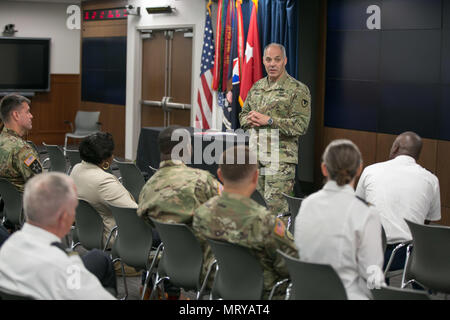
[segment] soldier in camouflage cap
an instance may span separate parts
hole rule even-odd
[[[147,182],[140,193],[137,214],[151,224],[149,216],[159,221],[166,222],[191,224],[194,211],[197,207],[218,194],[221,185],[209,172],[202,170],[188,167],[179,159],[172,158],[172,149],[179,143],[187,143],[190,148],[190,141],[172,141],[172,134],[177,130],[186,131],[185,137],[191,138],[186,130],[176,126],[172,126],[163,130],[159,135],[158,140],[161,156],[160,168]]]
[[[290,76],[285,69],[287,59],[284,46],[273,42],[265,47],[263,61],[268,76],[256,82],[249,92],[242,110],[239,116],[241,127],[245,129],[255,128],[259,133],[261,129],[266,129],[270,135],[270,129],[279,129],[279,155],[277,160],[270,156],[271,162],[279,161],[276,166],[277,172],[270,172],[271,170],[260,170],[259,184],[258,189],[267,201],[270,210],[276,214],[288,212],[287,201],[283,198],[282,193],[291,194],[293,190],[295,175],[295,168],[298,161],[298,142],[299,136],[305,134],[309,124],[311,110],[310,106],[311,98],[308,87]],[[271,166],[268,161],[259,161],[260,169]]]
[[[32,128],[32,120],[33,116],[30,112],[30,100],[22,96],[15,94],[11,94],[4,97],[0,103],[0,114],[5,127],[0,135],[0,177],[10,181],[17,187],[19,191],[23,192],[26,181],[35,175],[42,172],[42,167],[37,153],[32,146],[25,141],[22,137]]]
[[[250,197],[256,188],[258,180],[258,169],[256,163],[252,164],[249,148],[241,145],[227,149],[224,153],[218,171],[219,178],[224,184],[224,189],[222,194],[211,199],[195,211],[193,226],[199,237],[231,242],[249,248],[256,255],[260,262],[264,273],[264,293],[263,298],[267,298],[274,284],[288,276],[288,272],[282,258],[276,251],[278,249],[292,256],[297,257],[298,253],[293,241],[293,237],[287,229],[283,221],[277,218],[262,206],[253,201]],[[227,157],[234,160],[228,162]],[[237,162],[238,157],[241,161]]]

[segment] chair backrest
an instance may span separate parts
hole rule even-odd
[[[109,204],[112,213],[118,227],[118,235],[115,240],[114,248],[124,263],[137,269],[148,269],[149,263],[149,255],[152,248],[152,227],[137,215],[137,208],[126,208],[114,206]]]
[[[405,275],[407,279],[413,279],[430,289],[440,292],[446,293],[450,293],[450,227],[431,225],[424,225],[405,220],[411,231],[413,242],[413,250],[408,262]]]
[[[69,161],[70,165],[72,168],[77,164],[81,162],[81,159],[79,150],[70,149],[66,149],[64,150]]]
[[[102,245],[103,237],[103,232],[104,228],[102,219],[97,211],[93,208],[91,204],[84,200],[79,200],[78,206],[76,209],[76,213],[75,220],[77,237],[82,246],[89,250],[96,248],[99,249],[103,249],[103,243]]]
[[[3,208],[4,215],[7,219],[9,221],[15,225],[22,225],[24,221],[24,218],[22,210],[23,204],[22,200],[23,194],[8,180],[0,177],[0,194],[4,202],[4,210]]]
[[[282,193],[285,199],[287,200],[288,204],[289,212],[291,216],[290,219],[290,224],[289,231],[293,234],[294,234],[295,224],[295,219],[298,214],[303,198],[294,197],[286,194]]]
[[[164,261],[164,271],[170,278],[171,283],[186,290],[196,290],[200,289],[200,278],[203,262],[203,253],[200,244],[191,229],[186,224],[165,223],[152,219],[155,226],[164,245],[163,257]]]
[[[262,298],[264,281],[263,274],[263,270],[257,258],[251,253],[249,249],[236,244],[209,239],[207,240],[210,245],[218,264],[218,270],[215,276],[212,292],[215,295],[226,300],[258,300]]]
[[[59,172],[66,173],[66,160],[63,152],[58,145],[49,145],[43,142],[43,144],[46,148],[50,159],[50,166],[49,171],[54,171]]]
[[[134,198],[136,202],[138,202],[140,193],[142,189],[145,184],[145,180],[141,172],[135,164],[131,162],[122,162],[115,159],[113,160],[117,165],[119,169],[122,179],[122,183],[125,188],[131,193]]]
[[[381,230],[381,236],[382,242],[383,254],[386,250],[387,246],[387,238],[384,227],[382,225]]]
[[[371,292],[375,300],[430,300],[429,295],[424,291],[406,289],[402,289],[393,287],[382,287],[378,289],[372,289]]]
[[[329,265],[303,262],[290,256],[279,250],[276,251],[283,257],[290,275],[293,286],[293,299],[298,300],[347,300],[347,296],[346,291],[339,276],[333,268],[333,267]]]
[[[77,111],[77,113],[75,119],[75,124],[74,133],[77,134],[87,134],[87,133],[99,131],[100,129],[99,121],[100,111]]]
[[[252,193],[251,198],[252,199],[259,204],[265,207],[266,209],[267,207],[268,209],[267,204],[264,198],[259,191],[255,189],[256,190]]]
[[[0,300],[34,300],[33,298],[26,296],[19,295],[7,293],[0,290]]]

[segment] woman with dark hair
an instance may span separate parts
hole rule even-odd
[[[82,162],[74,166],[70,175],[73,179],[76,185],[79,199],[87,201],[95,208],[102,218],[104,226],[103,243],[105,244],[108,236],[113,228],[116,224],[111,212],[107,204],[110,203],[116,206],[125,207],[137,208],[137,204],[131,195],[113,174],[107,172],[110,167],[113,157],[114,143],[111,133],[99,132],[89,136],[82,140],[79,147],[80,155]],[[109,247],[113,244],[111,240]]]
[[[299,251],[300,260],[308,262],[331,265],[339,275],[345,288],[349,299],[367,299],[372,298],[369,289],[382,285],[384,280],[382,271],[383,261],[383,254],[381,234],[381,225],[379,216],[369,204],[355,196],[354,184],[362,169],[362,160],[360,152],[356,145],[348,140],[341,139],[332,141],[327,147],[323,155],[321,170],[327,181],[322,189],[306,198],[303,202],[295,221],[295,243]]]

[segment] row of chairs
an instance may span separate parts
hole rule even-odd
[[[110,206],[117,223],[117,237],[111,254],[116,261],[121,261],[146,273],[145,282],[142,299],[149,282],[153,277],[152,298],[158,286],[162,291],[164,286],[159,286],[164,280],[169,279],[175,285],[187,291],[192,290],[196,291],[196,296],[199,300],[205,292],[205,285],[215,266],[214,284],[210,294],[210,299],[261,299],[263,286],[263,273],[259,261],[252,255],[248,249],[237,245],[214,240],[207,240],[217,260],[210,265],[205,279],[200,279],[203,260],[201,247],[191,229],[183,224],[171,224],[152,221],[162,240],[162,244],[157,248],[152,247],[152,227],[136,216],[136,209],[124,208]],[[338,275],[331,266],[304,262],[293,258],[280,251],[278,252],[286,262],[290,277],[279,283],[273,289],[269,298],[273,296],[276,287],[285,282],[290,282],[286,295],[286,299],[330,299],[334,300],[347,299],[346,292]],[[77,211],[77,231],[80,242],[88,249],[97,248],[105,249],[106,245],[102,246],[101,239],[103,225],[94,209],[87,203],[80,201],[80,205]],[[430,299],[426,293],[414,290],[385,287],[372,290],[375,299]],[[126,277],[123,277],[125,290],[127,295]],[[87,211],[83,207],[89,208],[90,217],[86,217]],[[93,225],[97,225],[97,230],[93,230]],[[162,251],[159,263],[157,261]]]

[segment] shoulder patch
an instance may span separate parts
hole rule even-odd
[[[24,161],[24,164],[31,169],[32,172],[36,174],[42,173],[42,167],[39,161],[34,155],[30,154],[31,155],[28,155]]]
[[[279,237],[284,238],[286,232],[286,228],[284,223],[281,219],[277,218],[275,222],[274,233],[278,235]]]
[[[366,205],[368,206],[372,205],[371,204],[362,198],[358,196],[355,197]]]

